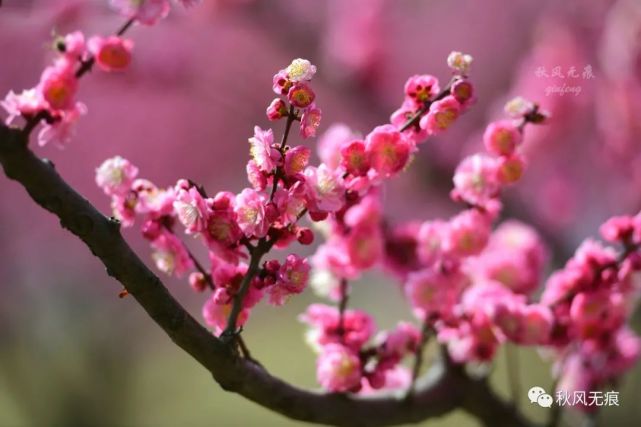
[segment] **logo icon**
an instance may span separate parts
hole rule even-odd
[[[536,403],[542,407],[549,408],[553,405],[554,400],[552,396],[546,393],[545,389],[539,386],[535,386],[530,388],[528,392],[528,397],[531,403]]]

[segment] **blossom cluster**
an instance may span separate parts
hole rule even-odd
[[[613,383],[622,373],[631,368],[641,353],[641,340],[627,325],[639,296],[639,273],[641,266],[638,249],[641,244],[641,213],[634,216],[613,216],[600,227],[601,236],[606,242],[622,246],[619,252],[613,247],[592,239],[585,240],[564,267],[550,275],[540,301],[552,310],[554,321],[549,343],[554,351],[557,373],[560,377],[557,389],[572,392],[582,390],[597,390]],[[595,409],[586,404],[582,409],[589,410]]]
[[[107,160],[96,171],[96,182],[110,198],[114,216],[128,227],[140,216],[142,235],[151,242],[155,267],[168,274],[186,276],[194,291],[210,293],[203,307],[203,318],[218,336],[246,323],[253,307],[263,299],[278,307],[311,284],[315,291],[338,305],[312,304],[300,318],[308,327],[307,341],[317,354],[317,380],[328,391],[369,393],[375,390],[407,387],[414,378],[402,364],[405,357],[420,351],[427,333],[431,331],[455,363],[490,361],[504,342],[553,349],[565,389],[593,389],[606,385],[627,369],[639,354],[639,339],[625,326],[636,290],[634,274],[641,266],[637,250],[641,242],[641,217],[616,217],[602,226],[603,239],[623,245],[622,255],[590,239],[566,266],[550,278],[539,301],[535,298],[547,260],[547,250],[534,228],[510,219],[493,228],[502,211],[501,193],[522,178],[526,162],[521,150],[525,125],[544,123],[546,116],[535,103],[516,97],[505,106],[507,118],[490,123],[481,138],[486,151],[464,158],[454,172],[451,198],[464,206],[454,217],[390,226],[384,218],[380,186],[406,169],[425,138],[447,130],[474,101],[474,88],[468,78],[472,58],[456,51],[447,60],[454,75],[442,89],[436,76],[412,75],[404,86],[404,101],[389,121],[363,136],[342,125],[331,126],[320,139],[317,148],[320,164],[311,165],[312,149],[289,142],[292,126],[297,123],[302,141],[315,136],[322,116],[312,84],[317,69],[310,61],[299,58],[273,76],[273,90],[279,95],[265,110],[269,122],[285,121],[285,131],[276,143],[273,129],[256,126],[248,141],[250,158],[245,166],[249,185],[238,192],[220,191],[211,198],[201,186],[184,179],[165,189],[138,177],[138,169],[120,156]],[[346,307],[350,283],[375,266],[383,266],[402,283],[402,290],[424,332],[404,321],[391,331],[378,331],[370,313]],[[278,258],[270,250],[288,248],[295,242],[309,246],[320,235],[324,240],[309,259],[292,253]],[[201,264],[176,232],[178,224],[187,236],[202,242],[209,262]],[[304,218],[313,224],[312,228],[299,224]]]
[[[12,124],[15,119],[22,117],[30,124],[37,125],[40,120],[44,120],[44,124],[39,132],[38,141],[41,146],[51,142],[63,146],[68,143],[73,135],[77,120],[88,111],[85,105],[76,99],[79,78],[95,63],[103,71],[119,71],[125,69],[130,64],[133,44],[130,40],[117,36],[104,37],[95,35],[87,40],[82,32],[77,31],[56,38],[54,45],[56,55],[52,64],[45,68],[41,75],[39,83],[33,88],[17,93],[10,91],[0,105],[9,113],[5,124]]]

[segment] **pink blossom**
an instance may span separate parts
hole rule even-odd
[[[281,70],[276,74],[274,75],[273,80],[273,84],[272,88],[276,94],[286,96],[294,83],[290,80],[289,81],[288,75],[286,70]]]
[[[205,302],[202,310],[202,314],[206,324],[214,329],[214,333],[218,336],[225,330],[232,307],[232,303],[224,304],[217,304],[212,297]],[[249,309],[242,309],[238,318],[237,323],[238,326],[243,326],[249,318]]]
[[[293,60],[291,64],[286,68],[287,75],[290,80],[294,82],[310,81],[313,77],[317,70],[316,66],[309,61],[301,58],[298,58]]]
[[[254,136],[248,139],[251,146],[250,151],[252,158],[262,172],[271,173],[281,160],[281,154],[273,145],[273,132],[271,129],[263,130],[259,127],[255,125],[254,132]]]
[[[382,343],[381,348],[384,355],[388,356],[393,355],[399,357],[399,358],[408,353],[414,352],[418,345],[419,345],[421,334],[418,328],[414,325],[408,322],[399,322],[394,329],[383,333],[378,336],[376,339]]]
[[[635,225],[634,218],[625,214],[624,216],[616,216],[609,219],[606,222],[602,224],[599,230],[602,237],[609,242],[614,242],[625,241],[631,237],[635,229]]]
[[[43,72],[37,89],[41,94],[50,109],[55,110],[69,110],[73,108],[75,104],[75,97],[77,90],[78,84],[73,67],[64,60],[59,60],[52,66],[47,67]]]
[[[128,67],[131,61],[131,52],[133,48],[133,43],[131,40],[122,38],[118,36],[111,36],[104,38],[100,36],[94,36],[89,39],[87,43],[88,49],[94,56],[97,65],[104,71],[121,71]]]
[[[132,18],[144,25],[153,25],[168,15],[170,10],[170,4],[168,0],[111,0],[112,7],[118,11],[122,15],[128,18]]]
[[[179,277],[185,273],[191,268],[193,268],[193,262],[182,242],[172,232],[162,232],[151,244],[154,249],[152,256],[157,268],[161,271],[169,275],[175,275]]]
[[[270,121],[275,121],[287,116],[289,113],[286,105],[284,101],[280,98],[275,98],[270,104],[267,108],[266,113],[267,116]]]
[[[323,134],[319,139],[317,146],[317,152],[321,162],[331,169],[335,169],[339,167],[341,163],[341,158],[340,151],[343,145],[353,140],[356,136],[354,132],[347,126],[339,123],[331,125]]]
[[[409,160],[409,156],[413,149],[412,145],[408,141],[393,125],[384,125],[377,127],[366,136],[366,148],[370,164],[373,170],[383,177],[388,177],[399,172],[405,167]]]
[[[485,130],[483,137],[483,141],[486,149],[492,154],[500,156],[508,156],[513,153],[517,145],[521,142],[522,136],[517,126],[510,120],[501,120],[490,123]]]
[[[308,281],[310,268],[307,259],[298,256],[294,254],[289,254],[277,273],[277,281],[268,291],[270,295],[270,303],[276,305],[280,305],[284,304],[288,297],[293,294],[300,294],[305,288]]]
[[[310,166],[305,169],[304,174],[311,199],[310,201],[315,210],[326,211],[331,212],[337,210],[342,206],[344,199],[344,184],[339,172],[330,170],[324,163],[317,167]]]
[[[132,184],[138,173],[138,168],[127,160],[119,156],[114,157],[106,160],[97,168],[95,177],[96,183],[107,195],[126,194],[130,189]]]
[[[409,274],[405,286],[405,294],[416,314],[420,319],[425,319],[431,316],[439,316],[448,315],[452,310],[457,301],[461,291],[466,283],[466,277],[457,271],[444,272],[434,268],[430,268]]]
[[[427,221],[422,224],[419,231],[417,241],[417,253],[419,258],[426,266],[430,266],[439,259],[442,253],[442,243],[447,230],[447,223],[440,220],[435,220],[433,221]]]
[[[450,68],[456,73],[463,75],[467,75],[469,73],[473,59],[471,55],[456,51],[452,51],[449,55],[447,59],[447,63]]]
[[[278,210],[277,215],[280,215],[280,222],[284,225],[294,224],[305,208],[306,207],[305,188],[304,184],[299,181],[289,188],[288,190],[280,188],[276,191],[274,198],[274,202]]]
[[[489,239],[490,231],[490,221],[488,217],[477,210],[471,209],[462,212],[450,220],[443,242],[443,248],[444,252],[457,256],[466,256],[475,255],[479,253],[483,250]]]
[[[306,108],[311,106],[315,98],[315,94],[309,85],[300,82],[298,83],[294,83],[292,87],[288,90],[287,96],[290,103],[294,106],[298,108]]]
[[[138,200],[135,192],[130,191],[122,195],[118,194],[112,195],[111,206],[112,212],[115,218],[120,221],[123,227],[131,227],[134,223],[136,213],[135,209],[137,205]]]
[[[350,263],[353,267],[360,270],[364,270],[372,267],[375,263],[379,261],[383,253],[383,240],[381,232],[379,228],[359,227],[352,230],[347,237],[346,245]]]
[[[440,91],[439,83],[437,78],[431,75],[415,75],[410,77],[405,84],[404,91],[407,98],[412,101],[414,107],[419,108],[423,106],[428,101],[435,97]]]
[[[321,110],[313,104],[304,110],[301,119],[300,130],[300,134],[303,138],[307,138],[316,136],[317,129],[320,125],[322,114]]]
[[[348,348],[338,344],[329,344],[323,348],[318,358],[317,365],[317,379],[320,385],[326,390],[333,392],[341,392],[356,391],[360,388],[362,372],[360,359],[357,354]]]
[[[247,177],[249,182],[254,190],[258,191],[262,191],[266,188],[268,179],[267,173],[261,171],[256,162],[252,159],[250,159],[246,166]]]
[[[185,228],[188,234],[198,233],[204,231],[207,227],[207,219],[208,215],[207,208],[205,201],[202,196],[196,188],[193,186],[187,190],[183,189],[177,189],[173,206],[179,220]]]
[[[259,193],[252,189],[244,189],[241,193],[236,196],[234,203],[234,211],[237,216],[237,224],[247,237],[255,236],[260,238],[265,236],[268,230],[269,226],[265,216],[265,197]]]
[[[476,99],[475,94],[475,90],[473,84],[468,80],[464,79],[460,79],[453,83],[450,91],[451,95],[461,104],[462,110],[467,109],[465,108],[474,103]]]
[[[284,168],[286,175],[291,176],[295,175],[302,172],[308,164],[311,154],[311,150],[304,146],[297,146],[290,149],[286,152],[284,164]]]
[[[46,108],[41,92],[36,89],[23,90],[19,95],[10,90],[4,99],[5,100],[0,101],[0,105],[7,111],[8,115],[5,124],[10,125],[15,118],[22,116],[31,116],[35,114],[39,111]]]
[[[363,311],[347,309],[343,315],[343,328],[339,331],[339,313],[337,308],[321,304],[313,304],[308,307],[305,313],[300,316],[300,320],[311,327],[311,332],[308,336],[309,343],[315,348],[319,348],[332,343],[340,342],[349,347],[357,351],[371,338],[375,328],[374,319]]]
[[[354,176],[366,176],[370,167],[369,158],[366,151],[366,146],[364,141],[356,140],[342,146],[340,150],[341,158],[341,164],[347,172]]]
[[[86,45],[85,38],[83,33],[79,31],[75,31],[64,36],[61,41],[64,47],[64,55],[71,61],[84,60],[86,55]]]
[[[453,180],[454,184],[453,196],[474,205],[484,206],[492,199],[498,196],[500,185],[497,178],[497,165],[496,160],[488,156],[481,154],[475,154],[464,159],[456,169]]]
[[[449,95],[444,98],[431,104],[428,113],[420,119],[420,127],[427,130],[427,132],[431,135],[437,134],[445,130],[458,118],[461,108],[460,103],[453,96]]]
[[[38,134],[38,143],[41,147],[50,143],[62,147],[68,144],[75,134],[76,125],[81,116],[86,114],[87,110],[85,105],[78,102],[70,109],[57,112],[57,120],[52,123],[45,123]]]
[[[517,153],[514,153],[507,157],[502,157],[498,159],[497,168],[497,179],[503,184],[511,184],[521,179],[526,166],[525,158],[521,155]]]

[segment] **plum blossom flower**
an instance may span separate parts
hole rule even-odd
[[[40,92],[34,88],[35,89],[24,90],[19,95],[10,90],[4,99],[5,100],[0,101],[0,105],[7,111],[8,115],[5,124],[10,125],[17,117],[24,116],[30,116],[35,114],[42,109],[46,108],[45,104]]]
[[[316,136],[317,129],[320,125],[322,114],[321,110],[313,104],[306,108],[303,112],[301,119],[300,130],[300,134],[303,138],[307,138]]]
[[[294,106],[298,108],[306,108],[311,106],[314,101],[315,97],[315,93],[310,86],[304,83],[295,83],[289,90],[287,96],[290,103]]]
[[[497,178],[497,164],[496,160],[486,155],[480,154],[476,154],[466,158],[460,163],[455,172],[453,180],[454,186],[453,196],[463,200],[474,205],[484,206],[492,199],[498,196],[500,185]]]
[[[373,131],[368,134],[366,138],[366,147],[371,168],[383,177],[389,177],[401,171],[408,163],[410,154],[413,148],[407,139],[392,125],[377,126]]]
[[[133,41],[117,36],[111,36],[104,38],[100,36],[94,36],[88,40],[87,45],[88,49],[94,56],[97,65],[104,71],[121,71],[128,67],[131,61],[131,52],[133,48]]]
[[[284,304],[288,297],[293,294],[300,294],[305,288],[309,278],[310,267],[306,259],[293,254],[289,254],[277,273],[277,280],[275,284],[268,289],[271,304],[280,305]]]
[[[489,239],[490,233],[490,218],[486,215],[474,209],[470,209],[460,213],[450,220],[445,235],[443,242],[443,251],[454,256],[469,256],[478,254],[484,249]]]
[[[57,112],[57,120],[52,123],[45,123],[42,127],[38,134],[38,145],[43,146],[51,143],[61,147],[63,147],[68,144],[75,134],[76,125],[81,116],[87,114],[87,107],[78,101],[73,108],[63,111]]]
[[[344,197],[344,186],[343,181],[338,172],[329,169],[324,163],[317,167],[309,166],[304,171],[305,180],[309,189],[311,198],[311,203],[317,210],[330,212],[338,209],[342,206]]]
[[[450,68],[455,72],[462,75],[468,75],[474,58],[471,55],[456,51],[452,51],[449,55],[447,59],[447,63]]]
[[[286,68],[286,71],[289,79],[294,82],[308,81],[312,79],[317,70],[316,66],[315,66],[309,61],[305,59],[298,58],[293,60],[291,64]]]
[[[208,215],[207,208],[205,201],[202,196],[194,186],[188,189],[181,188],[176,190],[176,195],[173,206],[179,220],[185,228],[188,234],[198,233],[204,231],[207,226],[207,219]]]
[[[364,141],[356,140],[347,144],[343,144],[340,150],[341,158],[341,164],[347,172],[354,176],[366,176],[370,166],[369,158],[366,151],[366,145]]]
[[[257,126],[254,127],[254,136],[248,139],[251,146],[250,151],[252,158],[261,171],[271,173],[280,161],[281,156],[278,150],[273,147],[273,131],[270,129],[264,130]]]
[[[343,145],[357,138],[357,135],[346,125],[339,123],[337,124],[332,124],[323,134],[319,139],[317,147],[318,156],[322,162],[330,169],[335,169],[339,167],[341,163],[341,157],[340,150]]]
[[[152,256],[157,268],[161,271],[169,275],[181,276],[191,268],[193,268],[193,262],[181,240],[170,232],[164,232],[150,244],[154,249]]]
[[[225,330],[232,307],[232,303],[222,304],[217,304],[212,295],[212,298],[208,299],[205,303],[202,310],[202,314],[206,324],[214,329],[215,335],[219,336]],[[247,322],[249,315],[249,310],[245,308],[242,309],[238,317],[237,324],[238,326],[242,326]]]
[[[266,114],[269,120],[272,121],[278,120],[288,115],[287,107],[284,101],[280,98],[275,98],[266,109]]]
[[[326,390],[333,392],[338,392],[357,391],[360,387],[362,374],[361,371],[361,364],[359,356],[348,348],[338,344],[329,344],[323,348],[318,358],[317,365],[317,379],[320,385]]]
[[[49,108],[53,110],[68,110],[74,107],[75,101],[75,96],[77,91],[78,81],[73,68],[70,64],[63,60],[59,60],[54,65],[47,67],[43,72],[37,90],[41,93]]]
[[[114,157],[106,160],[96,169],[96,184],[109,196],[118,194],[122,195],[130,191],[131,186],[138,173],[138,168],[127,160],[119,156]]]
[[[234,211],[237,216],[237,224],[247,237],[255,236],[260,238],[265,236],[269,227],[265,212],[265,196],[252,189],[244,189],[241,193],[236,196],[234,203]]]
[[[307,147],[303,146],[297,146],[288,150],[285,155],[284,167],[285,173],[289,176],[293,176],[300,173],[304,171],[305,167],[307,167],[311,154],[311,150]]]
[[[506,103],[504,109],[508,116],[515,118],[521,118],[529,112],[534,108],[534,104],[522,97],[515,97]]]
[[[501,120],[490,123],[487,127],[483,136],[483,141],[488,152],[500,156],[507,156],[511,155],[516,147],[521,141],[522,136],[517,126],[510,120]]]
[[[420,127],[426,130],[431,135],[437,134],[447,129],[458,117],[461,110],[461,105],[454,96],[449,95],[444,98],[431,104],[428,113],[420,119]]]
[[[411,101],[414,107],[420,108],[428,101],[435,97],[439,93],[440,89],[438,79],[431,75],[415,75],[410,77],[405,84],[404,91],[407,99]]]

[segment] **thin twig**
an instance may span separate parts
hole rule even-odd
[[[410,398],[413,394],[415,390],[416,386],[416,382],[420,374],[423,362],[423,358],[424,348],[428,340],[430,334],[432,330],[431,325],[430,319],[426,318],[424,321],[422,326],[420,340],[415,351],[411,382],[406,394],[406,398]]]
[[[347,306],[349,298],[349,290],[348,283],[346,279],[342,279],[340,283],[340,299],[338,308],[339,314],[339,318],[338,323],[337,332],[342,341],[345,331],[344,324],[344,316]]]

